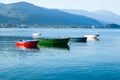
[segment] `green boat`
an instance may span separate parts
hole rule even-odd
[[[49,38],[51,39],[45,38],[41,38],[39,41],[39,45],[45,45],[43,44],[50,45],[60,45],[58,44],[62,45],[63,43],[63,45],[68,43],[70,39],[71,38],[56,38],[58,39],[54,38],[56,39],[52,38],[53,39]]]

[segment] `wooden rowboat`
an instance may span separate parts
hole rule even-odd
[[[20,47],[31,48],[37,48],[37,45],[39,41],[33,40],[19,40],[21,41],[16,41],[15,45],[16,43],[16,47]]]
[[[58,39],[54,38],[56,39],[52,38],[53,39],[49,38],[51,39],[44,38],[40,38],[39,42],[40,46],[42,44],[46,44],[50,45],[51,44],[57,45],[61,44],[59,45],[66,44],[69,42],[70,38],[56,38]]]

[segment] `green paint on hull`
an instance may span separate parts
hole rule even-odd
[[[39,40],[39,45],[45,45],[43,44],[48,45],[46,44],[50,45],[53,45],[66,44],[69,42],[70,38],[57,39],[45,39],[43,38]]]

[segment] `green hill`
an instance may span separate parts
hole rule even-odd
[[[106,28],[120,28],[120,25],[116,24],[109,24],[104,27]]]
[[[98,21],[94,19],[87,17],[79,15],[75,15],[60,11],[61,10],[53,9],[49,9],[41,7],[36,6],[32,4],[24,2],[17,2],[19,3],[5,4],[0,4],[0,23],[5,23],[18,24],[22,24],[35,25],[35,24],[42,25],[96,25],[101,26],[102,24]]]

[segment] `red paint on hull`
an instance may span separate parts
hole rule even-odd
[[[39,41],[18,41],[14,44],[16,44],[16,47],[20,47],[29,48],[38,48],[38,46],[37,46]]]

